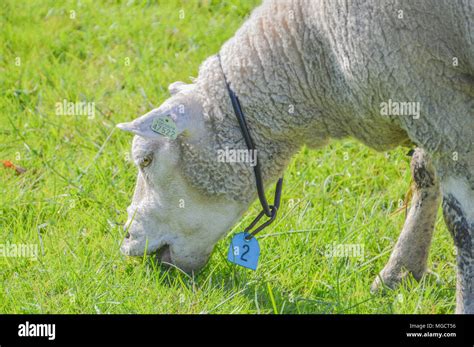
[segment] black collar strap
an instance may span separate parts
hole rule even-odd
[[[256,165],[253,167],[258,195],[261,205],[263,209],[259,214],[244,231],[250,234],[245,239],[250,239],[274,221],[276,217],[280,204],[283,178],[280,178],[276,184],[274,201],[274,205],[269,205],[266,199],[262,177],[258,157],[258,152],[256,152]],[[222,66],[220,55],[218,53],[217,57],[224,76],[224,79],[229,96],[243,136],[248,149],[253,153],[257,150],[252,139],[238,98],[228,84],[227,79]],[[269,218],[267,221],[251,231],[262,217],[264,214]]]

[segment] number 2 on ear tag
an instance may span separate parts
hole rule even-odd
[[[260,253],[260,248],[257,239],[254,237],[248,240],[244,238],[250,234],[242,232],[237,234],[233,237],[229,248],[228,255],[228,261],[247,268],[254,270],[256,270],[258,264],[258,260]]]

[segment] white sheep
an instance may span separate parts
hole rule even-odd
[[[415,189],[414,199],[399,240],[387,265],[374,282],[373,289],[379,289],[381,282],[394,287],[408,271],[418,278],[424,273],[439,201],[442,195],[444,218],[457,246],[458,275],[456,312],[474,313],[474,119],[473,115],[474,77],[474,6],[472,1],[351,1],[347,2],[315,0],[268,1],[256,9],[234,36],[223,45],[218,55],[211,56],[201,65],[198,78],[192,84],[174,83],[168,87],[172,96],[158,108],[135,120],[117,126],[135,134],[132,153],[139,170],[135,193],[128,211],[127,234],[121,250],[129,255],[157,252],[162,261],[172,263],[186,271],[198,270],[205,264],[216,242],[224,236],[256,198],[255,178],[250,164],[217,160],[217,151],[225,149],[246,149],[225,85],[225,77],[240,100],[256,148],[265,184],[274,183],[284,170],[293,155],[301,146],[320,147],[332,138],[352,137],[377,150],[387,150],[402,145],[419,146],[413,155],[412,166]],[[151,128],[164,117],[170,117],[177,127],[175,135],[162,136]]]

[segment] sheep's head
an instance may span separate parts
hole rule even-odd
[[[122,252],[127,255],[138,256],[145,254],[156,254],[161,262],[173,264],[187,272],[196,271],[206,263],[215,244],[230,228],[245,210],[246,206],[221,196],[205,194],[191,184],[182,171],[183,163],[180,157],[180,141],[185,137],[187,145],[206,146],[208,134],[203,116],[202,107],[194,84],[188,85],[177,81],[168,87],[172,96],[159,107],[129,123],[124,123],[117,125],[121,129],[135,134],[132,147],[132,158],[139,170],[134,195],[128,210],[128,218],[125,228],[127,232],[121,248]],[[157,126],[167,119],[168,126],[176,127],[176,139],[173,132],[163,135],[161,130]]]

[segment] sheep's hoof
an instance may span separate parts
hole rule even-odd
[[[371,291],[373,294],[386,291],[395,289],[399,286],[401,282],[410,277],[416,280],[416,281],[420,281],[423,276],[427,274],[433,274],[425,268],[421,269],[417,269],[416,271],[410,271],[405,268],[399,269],[401,268],[395,269],[392,268],[391,271],[385,270],[385,269],[380,272],[374,280],[371,286]],[[437,280],[439,280],[439,276],[435,274],[432,275],[436,275]]]
[[[383,271],[381,271],[374,280],[371,286],[371,293],[375,294],[378,293],[382,293],[388,290],[392,290],[397,288],[404,278],[408,276],[408,272],[401,272],[388,274]]]

